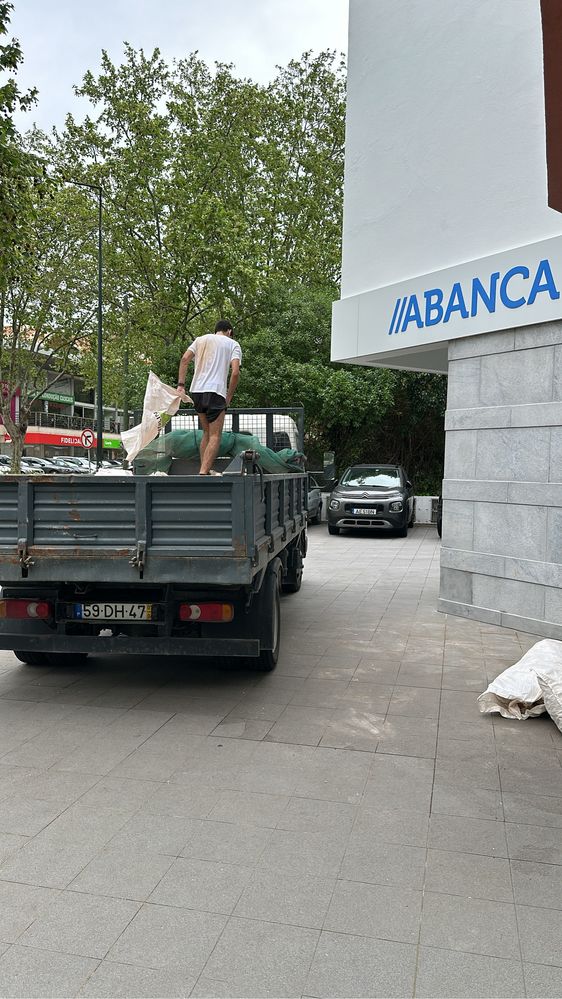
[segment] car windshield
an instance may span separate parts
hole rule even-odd
[[[380,467],[372,466],[374,467],[360,467],[350,468],[344,475],[341,482],[343,486],[362,488],[374,488],[385,489],[396,488],[400,486],[400,474],[398,468]]]

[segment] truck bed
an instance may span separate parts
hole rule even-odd
[[[220,477],[180,476],[167,477],[8,476],[0,477],[0,583],[28,582],[85,582],[100,578],[109,583],[183,583],[190,585],[248,586],[269,561],[301,533],[306,524],[307,478],[306,474],[266,475],[227,473]]]

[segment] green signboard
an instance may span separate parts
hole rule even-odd
[[[61,393],[46,391],[39,397],[44,400],[56,402],[68,405],[72,405],[75,401],[74,396],[69,395]]]
[[[121,439],[119,438],[108,437],[104,435],[103,438],[103,447],[105,448],[118,449],[122,446]]]

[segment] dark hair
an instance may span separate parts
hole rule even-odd
[[[229,331],[232,332],[232,324],[228,321],[223,319],[216,323],[214,332],[216,333],[220,332],[224,333]]]

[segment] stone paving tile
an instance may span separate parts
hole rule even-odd
[[[306,995],[316,997],[353,997],[371,999],[378,997],[403,997],[412,995],[416,960],[416,946],[391,941],[323,931],[316,950],[306,985]]]
[[[441,783],[436,780],[433,787],[432,806],[432,815],[447,815],[503,821],[505,802],[505,796],[502,797],[501,792],[484,788],[470,787],[462,787]]]
[[[559,943],[562,938],[562,910],[517,905],[517,915],[523,961],[534,962],[562,967],[562,950]]]
[[[558,999],[562,994],[562,969],[527,962],[524,966],[524,972],[526,991],[526,996],[530,999]]]
[[[219,791],[218,800],[209,813],[209,818],[216,821],[229,822],[242,822],[252,825],[274,828],[286,809],[290,799],[286,796],[233,790]]]
[[[158,904],[174,906],[202,911],[231,914],[252,874],[252,868],[247,866],[227,864],[206,860],[178,858],[164,875],[150,896],[150,901]]]
[[[506,822],[506,831],[509,855],[512,860],[519,860],[536,861],[541,863],[558,865],[562,864],[562,834],[555,828],[518,824]]]
[[[482,819],[443,815],[432,815],[430,824],[429,841],[429,846],[434,849],[479,854],[492,857],[507,857],[508,853],[504,825],[496,821]]]
[[[105,960],[100,963],[98,967],[79,992],[79,996],[91,999],[152,999],[157,996],[161,999],[177,999],[181,997],[189,996],[195,983],[195,978],[179,972],[170,972],[166,970],[154,970]]]
[[[13,945],[0,957],[0,994],[7,997],[28,997],[28,999],[46,999],[46,997],[67,997],[77,995],[81,987],[95,970],[98,964],[96,960],[65,954]]]
[[[427,864],[425,878],[425,888],[429,891],[506,902],[513,902],[514,898],[509,860],[498,857],[482,856],[470,853],[451,852],[429,849],[427,857]]]
[[[242,893],[234,911],[235,916],[321,929],[336,885],[336,878],[319,878],[301,874],[297,875],[282,871],[273,871],[263,868],[258,868],[253,873]]]
[[[41,913],[19,939],[17,943],[28,947],[92,958],[103,958],[116,940],[137,913],[139,905],[134,902],[69,891],[64,891]]]
[[[333,540],[322,526],[312,530],[302,593],[283,600],[284,640],[278,669],[271,675],[194,663],[123,657],[90,660],[87,669],[31,669],[0,653],[0,995],[265,997],[510,996],[524,995],[517,915],[529,995],[562,995],[562,890],[559,836],[562,823],[562,735],[546,716],[521,724],[479,715],[475,698],[488,680],[511,664],[534,643],[534,637],[436,613],[440,549],[433,530],[418,527],[405,539],[345,535]]]
[[[417,943],[422,902],[422,892],[398,887],[375,885],[339,880],[336,886],[324,924],[324,930],[403,942],[412,944]]]
[[[183,857],[220,862],[228,864],[254,865],[258,862],[270,838],[270,830],[266,827],[242,823],[221,822],[189,819],[190,826],[189,837],[180,852]]]
[[[479,999],[483,997],[503,997],[503,999],[518,999],[525,994],[525,987],[522,968],[520,962],[480,955],[455,952],[421,946],[417,968],[415,996],[421,999]]]
[[[281,996],[292,990],[303,989],[319,937],[318,930],[253,919],[244,919],[233,917],[226,927],[205,966],[204,976],[212,980],[232,980],[249,989],[266,989]]]
[[[198,912],[182,908],[145,904],[138,913],[111,949],[108,956],[111,961],[155,969],[164,969],[198,977],[215,946],[227,922],[227,917],[213,913]]]
[[[110,845],[95,856],[71,882],[71,886],[75,891],[112,896],[116,898],[132,899],[142,901],[146,900],[173,863],[174,858],[138,849],[134,851]]]
[[[519,960],[520,954],[515,908],[514,904],[426,892],[424,896],[420,941],[424,945]]]
[[[0,881],[0,940],[6,943],[14,943],[41,912],[49,906],[58,896],[58,892],[51,889],[12,882]]]
[[[548,864],[517,861],[511,861],[511,870],[515,900],[518,903],[533,906],[543,906],[555,909],[562,909],[562,867]]]

